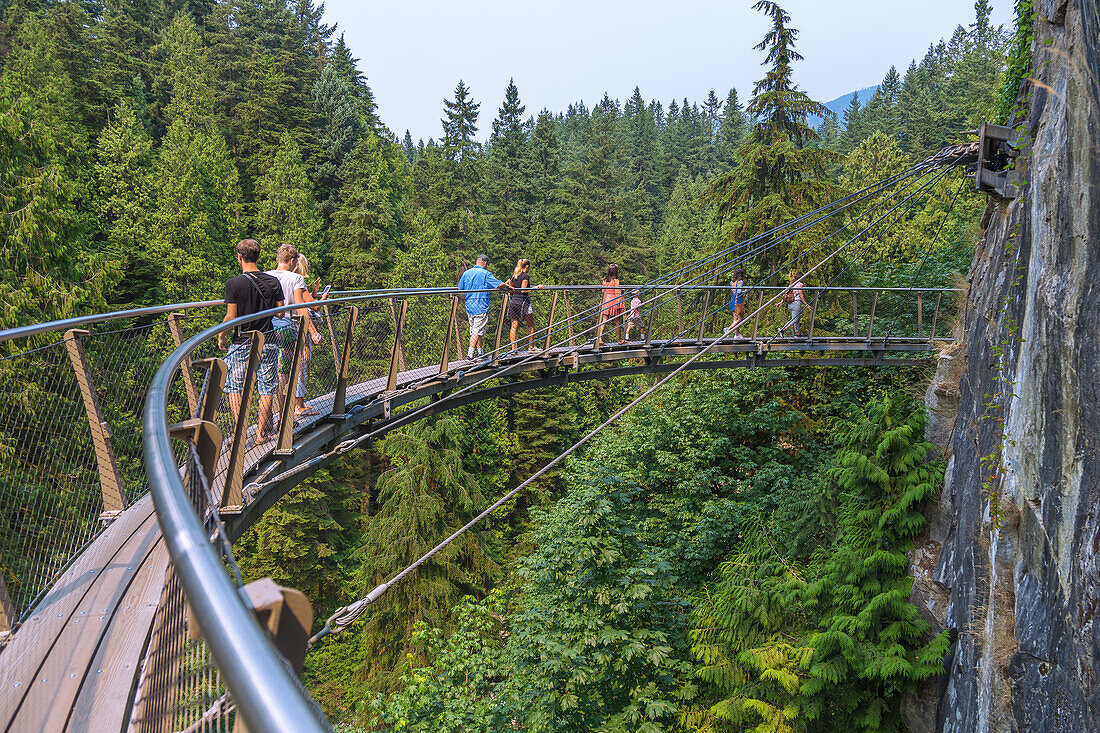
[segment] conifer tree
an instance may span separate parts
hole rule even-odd
[[[549,111],[544,110],[538,115],[525,151],[523,176],[528,183],[532,198],[530,214],[533,226],[541,229],[544,233],[558,230],[562,207],[561,191],[562,179],[561,143],[556,119]]]
[[[449,246],[468,261],[475,254],[472,250],[480,245],[482,235],[480,218],[481,186],[481,167],[478,153],[480,147],[475,138],[480,103],[475,102],[461,79],[455,89],[453,100],[444,100],[445,116],[442,122],[444,138],[440,149],[442,153],[440,175],[436,183],[436,204],[435,219],[439,222]]]
[[[257,183],[257,210],[254,222],[254,230],[261,242],[268,243],[268,250],[272,250],[276,245],[284,243],[291,244],[311,258],[320,254],[321,236],[321,220],[316,208],[313,190],[299,146],[290,132],[284,132],[278,148],[265,174]]]
[[[510,79],[497,119],[493,121],[485,181],[486,213],[491,241],[491,253],[495,261],[513,264],[524,252],[529,229],[528,212],[528,183],[523,177],[523,161],[527,140],[522,116],[526,108],[520,103],[518,89]]]
[[[333,217],[329,237],[332,261],[330,272],[333,282],[345,287],[368,288],[382,287],[392,264],[391,253],[401,241],[403,205],[409,194],[410,179],[407,160],[395,144],[368,130],[345,161],[340,178],[341,201]]]
[[[912,580],[905,574],[907,544],[926,524],[919,507],[931,497],[942,474],[942,465],[925,460],[933,446],[921,440],[925,418],[902,398],[888,397],[870,405],[865,415],[841,429],[841,447],[827,471],[828,492],[837,508],[829,551],[813,553],[809,565],[777,554],[776,528],[764,521],[743,544],[743,549],[720,568],[719,577],[696,610],[692,644],[709,708],[688,716],[695,725],[713,725],[720,721],[744,727],[757,724],[774,731],[832,730],[901,731],[900,699],[920,682],[940,672],[949,637],[946,631],[926,642],[929,626],[909,599]]]
[[[616,261],[623,276],[644,271],[644,253],[627,253],[623,201],[624,170],[618,152],[622,147],[617,105],[606,95],[592,111],[590,132],[587,142],[570,162],[566,171],[566,197],[572,209],[567,209],[567,240],[573,251],[574,259],[566,272],[557,274],[572,278],[572,282],[591,282],[597,280],[600,272],[609,262]]]
[[[172,96],[166,111],[170,125],[160,148],[156,169],[156,210],[153,246],[165,269],[161,292],[174,302],[215,297],[222,292],[223,282],[234,270],[233,244],[241,237],[241,200],[237,171],[219,127],[215,111],[214,74],[196,28],[188,17],[180,14],[166,31],[163,42],[171,70]]]
[[[339,201],[341,184],[344,176],[343,166],[345,158],[357,144],[362,134],[362,123],[355,96],[337,68],[332,63],[323,69],[313,89],[313,100],[318,122],[316,134],[319,151],[318,163],[313,175],[319,202],[318,208],[327,229],[330,225]]]
[[[333,49],[331,63],[335,68],[338,74],[347,84],[358,103],[363,125],[382,136],[384,128],[377,114],[377,107],[373,93],[365,77],[358,68],[358,60],[353,57],[349,48],[344,41],[344,34],[341,34]]]
[[[657,127],[652,108],[646,105],[639,88],[635,87],[633,94],[624,107],[623,120],[626,130],[626,154],[628,162],[628,178],[626,185],[630,193],[630,204],[640,228],[647,232],[650,240],[659,224],[659,214],[664,196],[659,156]]]
[[[381,452],[390,459],[390,468],[378,479],[380,507],[366,524],[359,556],[358,585],[364,593],[413,562],[460,526],[482,502],[475,485],[463,468],[458,425],[450,416],[418,421],[402,431],[390,434],[382,443]],[[446,628],[450,622],[451,610],[464,595],[484,592],[497,567],[485,554],[477,534],[467,534],[420,566],[406,581],[393,588],[373,604],[359,633],[367,658],[375,663],[365,684],[367,690],[382,691],[391,688],[417,620]]]
[[[416,145],[413,144],[412,137],[410,131],[407,129],[402,143],[402,149],[411,165],[415,165],[419,157],[420,153]]]
[[[0,312],[0,327],[10,327],[72,315],[80,309],[101,307],[108,282],[103,264],[87,250],[80,203],[86,195],[83,177],[76,166],[87,152],[87,138],[80,121],[80,109],[46,17],[37,16],[25,19],[12,41],[12,49],[0,79],[0,210],[0,297],[5,306]]]
[[[730,169],[736,165],[737,150],[743,139],[747,125],[746,119],[738,98],[736,89],[731,88],[723,107],[716,136],[716,170],[723,171]]]
[[[154,161],[153,141],[130,104],[123,102],[117,106],[111,123],[105,128],[98,141],[95,167],[97,224],[104,237],[103,248],[122,270],[122,280],[114,296],[122,302],[136,306],[153,305],[165,302],[159,290],[164,275],[162,263],[150,247],[155,188],[152,174]]]
[[[848,152],[861,142],[866,135],[858,93],[853,95],[843,114],[844,124],[844,130],[841,140],[842,151]]]
[[[719,216],[726,226],[727,236],[736,240],[767,230],[795,217],[823,198],[829,188],[823,179],[828,153],[813,145],[819,138],[806,122],[807,115],[823,115],[826,108],[812,100],[793,83],[791,63],[803,58],[793,49],[798,30],[789,27],[790,16],[772,0],[759,0],[753,7],[771,17],[772,27],[755,49],[766,51],[765,64],[771,65],[766,76],[757,83],[747,111],[757,122],[738,151],[739,167],[715,180],[708,190],[707,198],[716,203]],[[804,267],[806,263],[796,264],[798,242],[771,247],[765,271],[775,283],[780,277],[779,267],[789,261],[793,267]]]

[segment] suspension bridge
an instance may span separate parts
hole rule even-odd
[[[0,332],[0,670],[0,730],[111,730],[150,731],[331,729],[297,679],[313,625],[312,609],[299,592],[262,581],[244,586],[233,560],[232,543],[290,489],[318,470],[405,424],[470,403],[533,389],[629,375],[652,375],[653,385],[596,431],[684,370],[786,366],[927,367],[948,343],[956,291],[929,287],[876,288],[839,285],[873,242],[953,168],[968,165],[982,171],[999,138],[984,131],[979,142],[950,148],[912,168],[752,239],[732,245],[653,282],[622,288],[641,298],[644,329],[635,340],[601,344],[596,337],[604,301],[601,286],[552,287],[531,294],[541,327],[529,343],[510,344],[505,337],[506,298],[494,297],[487,357],[464,360],[461,292],[448,288],[346,292],[323,302],[313,315],[298,316],[297,342],[286,348],[293,375],[305,374],[307,413],[295,418],[293,383],[278,406],[269,440],[257,442],[255,380],[264,335],[253,332],[240,412],[234,417],[222,397],[227,371],[216,340],[238,322],[219,323],[226,307],[219,301],[177,304],[70,319]],[[747,315],[736,331],[729,330],[730,272],[797,236],[816,238],[796,255],[810,262],[801,338],[780,332],[788,317],[780,286],[761,284],[746,289]],[[412,570],[407,568],[362,600],[332,614],[314,641],[349,625],[385,590]],[[305,318],[313,318],[322,342],[307,344]],[[525,481],[471,522],[470,526],[527,485]]]

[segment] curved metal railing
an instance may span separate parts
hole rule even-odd
[[[190,682],[187,710],[162,702],[178,730],[225,716],[226,686],[245,721],[259,729],[325,729],[293,673],[286,670],[227,575],[223,560],[232,551],[211,545],[211,517],[227,510],[226,497],[242,488],[240,474],[245,469],[270,477],[286,460],[273,456],[277,442],[233,453],[234,442],[248,438],[256,399],[247,400],[242,420],[234,420],[223,402],[215,336],[236,326],[218,323],[224,312],[219,300],[116,312],[0,332],[0,343],[19,344],[18,338],[45,343],[0,357],[0,509],[6,521],[0,525],[0,620],[0,641],[41,605],[39,601],[67,567],[151,487],[174,574],[166,592],[182,593],[178,601],[161,603],[182,615],[184,595],[214,663],[200,680]],[[349,412],[377,399],[388,390],[468,369],[460,292],[452,288],[361,291],[325,301],[314,320],[322,339],[299,371],[307,375],[304,400],[324,417],[338,408]],[[944,333],[941,304],[953,291],[941,289],[808,288],[803,327],[819,349],[856,340],[870,348],[880,341],[928,342]],[[624,293],[638,292],[644,301],[643,332],[630,336],[638,345],[699,342],[726,337],[728,285],[622,285]],[[578,353],[591,347],[602,309],[601,286],[550,287],[531,294],[538,327],[533,340],[536,350]],[[192,488],[197,471],[185,443],[170,440],[170,428],[199,419],[216,426],[219,438],[205,502]],[[748,308],[759,312],[743,325],[742,337],[763,349],[787,318],[786,308],[757,307],[775,299],[782,288],[756,287],[748,290]],[[510,347],[503,299],[494,295],[486,342],[493,363]],[[292,446],[295,431],[317,424],[317,416],[297,426],[284,408],[278,420]],[[181,615],[173,623],[183,635],[172,654],[195,653],[184,639],[187,623]],[[603,340],[618,341],[617,329],[608,326]],[[489,372],[486,380],[507,375],[503,369]],[[143,678],[139,692],[147,698],[151,693]],[[9,655],[0,666],[19,662]],[[529,337],[521,331],[518,347]]]

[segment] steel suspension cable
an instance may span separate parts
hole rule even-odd
[[[386,591],[414,571],[425,562],[444,549],[517,494],[619,419],[624,414],[651,395],[720,343],[717,339],[707,345],[606,420],[488,507],[389,580],[381,583],[360,600],[338,609],[327,619],[324,627],[308,641],[311,646],[330,634],[340,631],[356,621],[372,603],[382,596]],[[841,253],[873,226],[890,214],[886,213],[806,272],[807,275],[821,268],[827,262]],[[890,211],[897,210],[899,204]]]
[[[513,363],[468,385],[441,399],[437,403],[410,410],[392,423],[351,439],[343,441],[331,450],[278,474],[264,477],[262,481],[251,483],[245,489],[247,494],[254,495],[264,487],[310,470],[338,455],[344,454],[375,439],[384,433],[405,425],[415,420],[426,411],[440,409],[440,403],[451,401],[468,392],[491,381],[505,377],[541,356],[537,353]],[[763,246],[741,256],[737,262],[744,261],[757,254],[781,243],[793,236],[842,211],[868,196],[862,196],[847,205],[776,239],[769,241]],[[642,304],[653,307],[658,299],[672,297],[672,293],[712,273],[706,272],[680,284],[673,291],[658,295]],[[578,317],[601,308],[606,304],[600,304],[577,314]],[[584,335],[600,328],[598,324],[582,330],[579,335]],[[871,211],[884,205],[891,199],[887,198],[873,205]],[[565,326],[560,326],[554,331],[552,325],[547,327],[549,334],[562,331]],[[900,174],[889,179],[895,183],[905,180]],[[564,347],[568,340],[563,340],[550,348]],[[656,286],[642,285],[637,290],[656,289]],[[572,348],[574,353],[588,347],[584,345]],[[892,195],[899,195],[909,188],[907,186]],[[886,186],[879,186],[871,195],[882,190]],[[906,172],[910,177],[917,176],[917,172]],[[827,236],[823,241],[837,234],[839,231]],[[679,338],[686,330],[678,333],[675,338]],[[911,171],[920,171],[919,167],[915,166]],[[863,192],[876,187],[868,186]]]

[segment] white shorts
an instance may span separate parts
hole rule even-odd
[[[484,336],[486,332],[488,320],[488,312],[479,314],[473,314],[467,313],[470,326],[470,336]]]

